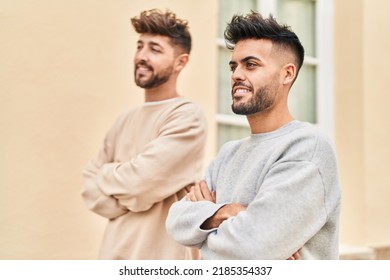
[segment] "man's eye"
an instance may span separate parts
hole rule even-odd
[[[235,71],[236,67],[232,67],[234,66],[230,67],[230,71],[233,72]]]

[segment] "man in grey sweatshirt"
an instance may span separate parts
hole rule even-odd
[[[297,76],[303,62],[304,50],[297,36],[287,26],[279,24],[272,16],[264,18],[256,11],[245,16],[239,15],[234,16],[228,25],[225,34],[227,45],[233,52],[229,63],[232,73],[232,110],[237,114],[246,115],[251,129],[251,135],[243,139],[226,143],[206,171],[205,181],[194,184],[186,197],[171,206],[166,223],[167,231],[175,240],[184,245],[200,248],[202,259],[287,259],[299,255],[299,259],[338,259],[338,236],[341,194],[335,152],[329,140],[309,124],[294,119],[289,111],[287,100],[289,91]]]

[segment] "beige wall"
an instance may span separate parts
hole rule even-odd
[[[12,1],[0,0],[0,131],[1,135],[0,160],[1,195],[0,200],[0,259],[95,259],[104,226],[104,220],[86,210],[80,197],[81,183],[81,171],[88,160],[95,155],[106,131],[118,114],[142,101],[142,91],[134,86],[132,58],[137,36],[133,31],[129,22],[130,17],[137,15],[142,9],[157,8],[170,8],[180,16],[189,20],[193,38],[193,49],[189,63],[179,79],[179,92],[202,104],[210,122],[209,143],[216,143],[213,118],[216,94],[216,58],[215,35],[216,1],[161,1],[127,0],[105,1],[85,0],[81,1],[59,0]],[[206,161],[210,160],[215,151],[214,145],[209,144]]]
[[[365,65],[363,73],[366,81],[364,85],[365,97],[364,104],[364,110],[366,114],[365,125],[365,136],[364,140],[366,144],[365,157],[365,167],[367,171],[367,175],[365,179],[366,188],[367,214],[367,242],[372,243],[383,243],[390,244],[390,176],[388,159],[390,159],[390,95],[389,91],[390,57],[390,24],[389,17],[390,5],[389,1],[383,0],[372,1],[364,0],[364,7],[364,40],[363,47],[365,51],[363,59]]]
[[[343,201],[341,225],[341,241],[346,244],[371,245],[390,244],[390,178],[387,161],[390,157],[390,148],[389,144],[390,134],[390,95],[388,91],[390,52],[390,23],[388,14],[390,3],[386,0],[345,0],[335,2],[335,100],[336,110],[336,142],[338,150],[343,191]]]

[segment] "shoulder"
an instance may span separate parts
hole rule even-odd
[[[329,137],[320,131],[313,125],[309,123],[305,122],[295,121],[289,132],[284,135],[280,141],[275,145],[280,145],[281,148],[285,149],[285,155],[292,159],[296,158],[302,160],[317,161],[321,158],[327,154],[334,155],[334,150],[333,145]]]
[[[337,163],[335,147],[330,137],[323,133],[314,127],[312,125],[308,130],[307,134],[310,135],[312,155],[311,156],[310,161],[316,164],[321,169],[332,167],[336,167]]]
[[[201,106],[195,102],[185,97],[180,97],[168,104],[164,111],[168,121],[175,119],[179,121],[193,121],[197,122],[206,123],[206,118],[203,110]]]
[[[137,109],[138,108],[133,108],[119,113],[116,117],[112,123],[111,128],[122,127],[126,122],[134,113]]]
[[[319,136],[320,138],[321,136],[319,130],[317,130],[313,124],[307,122],[295,121],[290,132],[290,137],[292,137],[292,139],[301,139],[303,140],[316,142]]]
[[[203,139],[206,137],[207,127],[207,120],[199,105],[185,98],[181,97],[164,104],[155,109],[154,114],[155,126],[161,134],[186,134]]]
[[[179,97],[170,105],[172,105],[172,109],[177,112],[180,112],[189,114],[202,115],[204,114],[203,110],[199,104],[185,97]]]
[[[223,144],[218,152],[217,157],[217,158],[222,159],[231,157],[237,152],[244,142],[248,140],[249,138],[250,137],[246,137],[238,140],[232,140],[227,142]]]
[[[113,126],[123,126],[128,120],[132,119],[135,114],[139,111],[140,111],[142,107],[138,105],[138,106],[135,107],[124,111],[120,113],[119,114],[116,118],[114,122]]]
[[[334,146],[332,141],[329,136],[328,136],[309,123],[302,122],[301,124],[302,126],[302,130],[298,134],[305,142],[310,143],[313,150],[313,155],[314,157],[317,153],[318,154],[334,153]]]

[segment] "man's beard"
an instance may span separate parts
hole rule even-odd
[[[173,66],[169,66],[162,70],[161,74],[156,74],[152,73],[152,75],[149,79],[145,80],[141,79],[144,77],[137,77],[136,71],[135,69],[134,76],[134,77],[136,85],[140,87],[145,89],[149,89],[157,87],[163,84],[168,81],[172,74],[173,70]],[[153,71],[153,68],[149,66],[150,70]]]
[[[249,115],[264,111],[272,106],[274,102],[274,98],[272,96],[268,87],[263,87],[259,89],[258,89],[250,99],[246,102],[240,102],[242,98],[240,98],[236,103],[233,99],[232,110],[235,114],[244,115]]]

